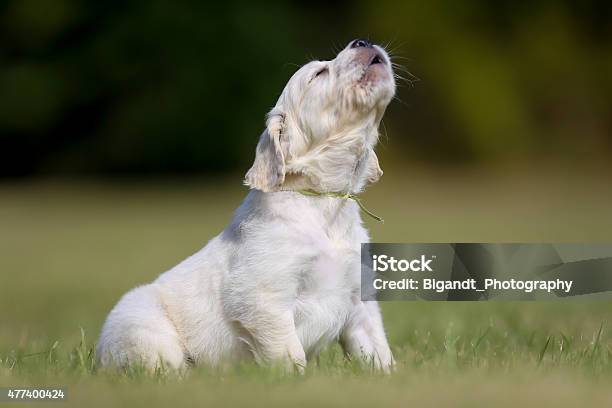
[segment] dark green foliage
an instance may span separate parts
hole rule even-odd
[[[430,162],[481,162],[550,158],[607,159],[611,150],[612,62],[612,33],[609,29],[610,7],[606,2],[562,2],[532,1],[525,5],[482,1],[463,3],[448,1],[422,2],[367,1],[338,3],[304,1],[255,3],[246,1],[204,2],[53,0],[9,0],[0,4],[0,176],[58,173],[194,173],[247,169],[266,114],[295,68],[312,57],[326,59],[354,37],[368,37],[387,46],[397,59],[399,75],[412,78],[405,68],[421,79],[414,88],[400,82],[399,101],[392,104],[384,124],[390,139],[382,139],[403,157]]]

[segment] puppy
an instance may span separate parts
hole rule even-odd
[[[382,175],[374,149],[382,116],[395,91],[395,81],[389,57],[383,49],[364,40],[354,40],[331,61],[313,61],[300,68],[291,78],[267,118],[267,126],[258,143],[254,162],[244,181],[251,189],[227,228],[197,253],[157,278],[154,282],[129,291],[111,311],[101,331],[97,352],[101,366],[125,366],[137,363],[153,369],[161,364],[180,370],[190,363],[218,366],[222,363],[253,359],[261,364],[283,364],[291,369],[304,370],[309,359],[332,341],[339,341],[347,355],[385,372],[392,370],[393,362],[377,302],[362,302],[360,295],[360,244],[370,240],[362,224],[359,203],[351,198]]]

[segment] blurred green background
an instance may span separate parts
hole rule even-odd
[[[419,80],[413,87],[403,82],[385,120],[386,144],[395,154],[387,160],[443,165],[560,160],[581,163],[608,161],[612,150],[612,6],[606,1],[531,1],[527,3],[476,1],[361,1],[341,2],[307,1],[257,3],[246,1],[205,2],[50,0],[4,0],[0,6],[0,175],[5,177],[59,174],[212,174],[248,168],[264,118],[295,68],[313,58],[329,59],[351,39],[363,36],[386,46],[398,62]]]
[[[130,288],[149,281],[193,253],[224,228],[247,191],[240,183],[252,160],[265,117],[296,67],[313,58],[329,59],[350,40],[362,36],[384,45],[406,70],[397,73],[415,81],[402,82],[384,120],[378,152],[385,176],[363,194],[367,206],[387,220],[383,225],[366,220],[374,242],[612,242],[612,3],[600,1],[460,2],[447,1],[255,2],[148,1],[4,0],[0,6],[0,385],[72,383],[76,403],[106,406],[128,400],[143,406],[173,403],[176,395],[156,386],[133,389],[133,382],[121,385],[98,376],[65,378],[64,362],[73,361],[82,326],[91,346],[109,309]],[[258,388],[254,393],[279,405],[323,399],[353,406],[418,401],[435,406],[476,406],[482,394],[492,403],[569,406],[582,402],[610,401],[609,383],[612,354],[611,302],[384,303],[385,326],[401,372],[385,384],[368,377],[357,379],[342,371],[324,378],[276,384],[274,394]],[[196,400],[236,398],[252,403],[250,380],[227,376],[217,382],[194,375],[193,380],[172,389],[184,399],[193,392]],[[440,390],[440,378],[449,385],[448,394]],[[477,383],[484,392],[466,394]],[[343,364],[333,358],[323,369]],[[515,393],[513,386],[529,388],[526,393]]]

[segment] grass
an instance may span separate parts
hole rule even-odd
[[[344,359],[338,347],[331,347],[308,366],[305,376],[284,376],[275,370],[246,365],[218,370],[199,367],[180,377],[161,369],[152,375],[138,368],[122,373],[97,370],[93,350],[102,321],[119,296],[133,286],[153,279],[156,275],[203,246],[207,240],[223,228],[244,193],[237,176],[218,182],[191,180],[150,184],[134,181],[121,183],[50,181],[0,185],[0,386],[65,386],[68,391],[68,406],[164,406],[175,404],[273,406],[326,404],[343,406],[541,406],[609,405],[612,401],[609,384],[612,379],[612,303],[604,301],[447,303],[443,302],[386,302],[383,307],[386,328],[398,363],[397,372],[389,377],[373,374]],[[550,242],[612,242],[612,188],[606,178],[595,173],[570,174],[560,169],[531,171],[501,171],[497,173],[419,173],[412,170],[408,181],[387,176],[364,196],[367,206],[387,219],[384,225],[369,224],[375,242],[521,241]],[[401,169],[386,174],[401,174]]]

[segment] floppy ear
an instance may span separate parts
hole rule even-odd
[[[268,116],[266,129],[262,134],[256,149],[256,156],[253,164],[246,174],[244,184],[252,188],[267,192],[276,191],[284,181],[285,177],[285,155],[287,151],[287,144],[286,135],[284,135],[285,123],[284,114],[275,109]]]
[[[368,154],[367,171],[367,175],[369,183],[374,183],[378,181],[383,174],[383,172],[379,165],[378,159],[373,149],[370,149]]]

